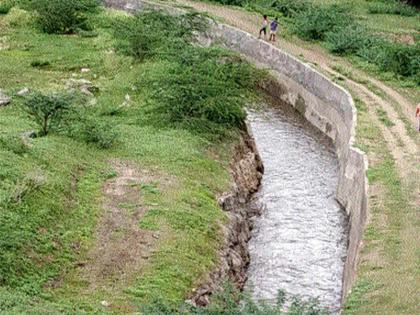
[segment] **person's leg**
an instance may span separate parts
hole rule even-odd
[[[276,40],[276,34],[274,33],[272,34],[273,38],[273,42],[277,41]]]

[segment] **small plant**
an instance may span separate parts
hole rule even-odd
[[[39,125],[40,129],[39,135],[43,136],[47,135],[50,130],[51,124],[57,124],[61,121],[62,114],[69,110],[72,104],[72,101],[70,96],[66,94],[43,94],[39,92],[34,92],[25,101],[23,106],[26,111],[35,121]]]
[[[158,12],[153,11],[140,14],[133,18],[120,19],[114,26],[116,36],[118,40],[117,49],[128,55],[132,56],[141,61],[145,59],[170,53],[166,48],[169,46],[179,47],[192,40],[194,31],[203,30],[203,22],[197,18],[196,14],[186,14],[179,16],[172,16]]]
[[[113,146],[118,138],[118,133],[108,124],[104,122],[92,119],[86,119],[80,126],[76,133],[76,138],[80,138],[87,143],[95,144],[98,147],[102,149],[107,149]]]
[[[21,155],[28,152],[30,147],[29,143],[26,140],[23,136],[6,134],[7,135],[0,135],[0,147],[10,151],[18,155]]]
[[[37,18],[38,25],[44,32],[49,33],[65,34],[72,33],[79,29],[90,31],[92,28],[88,20],[88,14],[96,11],[99,6],[99,0],[34,0],[32,3],[32,8],[38,13]]]

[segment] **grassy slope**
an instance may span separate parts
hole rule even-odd
[[[132,87],[143,66],[113,52],[113,38],[105,27],[114,14],[102,13],[97,22],[103,26],[98,29],[99,37],[83,38],[77,35],[67,36],[45,35],[29,26],[9,26],[10,16],[0,16],[0,37],[7,48],[0,50],[0,86],[11,96],[23,87],[57,90],[64,88],[64,80],[74,76],[89,79],[100,87],[101,91],[97,98],[96,115],[116,127],[120,134],[119,143],[112,149],[104,150],[54,134],[34,140],[26,153],[13,153],[10,148],[0,147],[0,247],[0,313],[26,313],[30,304],[31,312],[40,314],[61,312],[70,313],[102,313],[106,311],[99,302],[105,300],[113,303],[108,312],[135,310],[137,302],[162,297],[173,300],[182,300],[199,278],[215,264],[217,250],[220,242],[218,225],[225,217],[217,206],[215,195],[228,188],[230,177],[227,169],[235,140],[229,140],[214,146],[202,138],[183,130],[156,129],[148,125],[142,114],[143,95],[141,90],[133,91]],[[173,179],[173,185],[159,187],[160,191],[145,196],[145,206],[149,211],[139,224],[142,228],[156,230],[161,237],[143,273],[132,277],[129,286],[115,292],[100,291],[90,292],[85,290],[88,285],[78,272],[78,262],[83,261],[89,248],[94,244],[95,226],[101,214],[101,188],[106,180],[115,173],[109,163],[113,159],[129,160],[141,169],[147,169],[156,174],[164,174]],[[0,133],[6,137],[36,128],[19,107],[23,100],[16,96],[11,105],[0,109]],[[11,203],[3,198],[23,186],[28,192],[19,202]],[[131,96],[130,105],[113,116],[105,115],[122,104],[127,93]],[[47,61],[51,64],[42,69],[30,67],[31,62],[36,60]],[[48,284],[50,279],[62,279],[58,288],[52,289]],[[33,188],[28,184],[33,176],[39,184]],[[92,70],[88,73],[81,73],[80,69],[86,67]]]

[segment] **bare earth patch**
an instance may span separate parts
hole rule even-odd
[[[141,184],[150,183],[156,180],[152,174],[145,170],[140,170],[130,163],[122,161],[112,161],[116,176],[108,181],[103,188],[103,202],[104,214],[98,225],[96,243],[88,256],[88,261],[83,267],[83,274],[88,283],[89,290],[103,289],[105,286],[111,293],[116,289],[123,288],[133,277],[141,272],[151,254],[156,241],[153,231],[139,229],[138,224],[146,209],[141,199]]]

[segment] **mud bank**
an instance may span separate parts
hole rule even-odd
[[[335,146],[339,164],[339,182],[336,198],[345,209],[349,217],[349,242],[343,277],[342,303],[350,291],[356,275],[356,264],[366,219],[367,203],[367,180],[365,174],[367,167],[367,161],[363,153],[353,146],[355,141],[356,111],[353,100],[348,92],[306,64],[266,42],[260,40],[245,32],[233,27],[210,21],[211,26],[206,39],[208,43],[216,42],[247,57],[258,65],[270,69],[273,78],[262,87],[277,101],[294,107],[312,124],[332,139]],[[104,0],[107,6],[134,12],[146,9],[162,9],[176,15],[180,10],[168,6],[152,4],[146,1],[134,0]],[[234,280],[239,284],[244,280]],[[225,275],[223,271],[215,274]],[[210,278],[220,277],[212,274]],[[221,267],[225,271],[225,265]],[[236,279],[242,279],[239,275]]]
[[[227,223],[222,227],[225,241],[225,244],[219,254],[219,264],[215,270],[213,270],[197,289],[195,289],[189,299],[198,305],[203,306],[208,305],[210,295],[215,292],[220,291],[224,283],[228,280],[234,284],[237,288],[243,288],[247,279],[247,270],[250,259],[248,245],[248,241],[250,240],[252,227],[251,218],[259,213],[259,208],[252,205],[249,201],[253,194],[258,190],[262,176],[263,170],[263,166],[260,158],[256,150],[256,146],[248,128],[235,150],[235,154],[230,166],[233,181],[231,190],[221,196],[218,200],[220,206],[227,214],[228,219]]]

